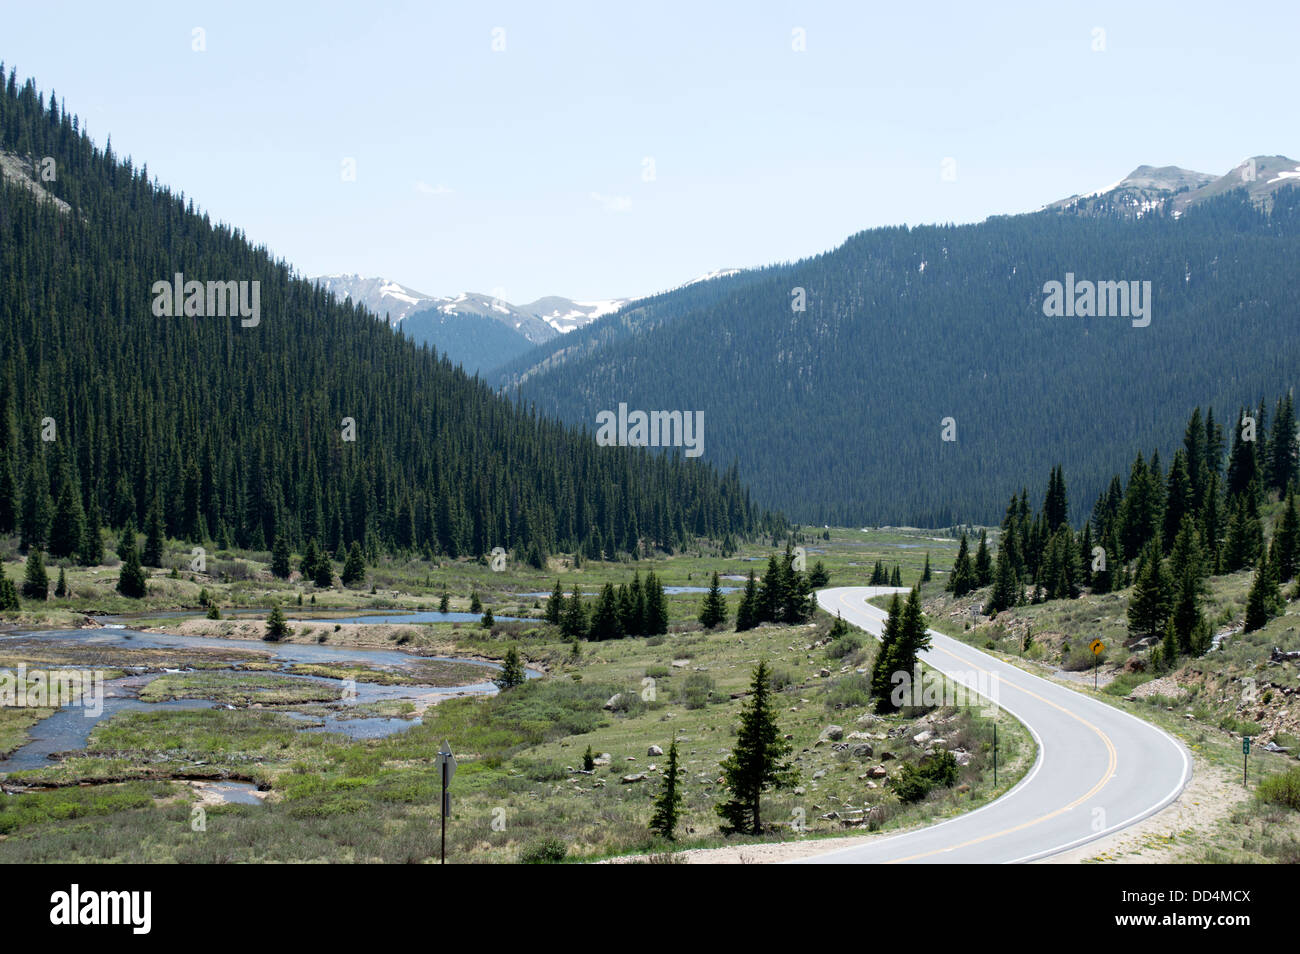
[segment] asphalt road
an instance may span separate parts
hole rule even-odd
[[[1191,777],[1191,761],[1184,747],[1165,732],[1117,708],[1031,674],[931,629],[932,648],[920,656],[925,663],[965,686],[981,690],[1029,729],[1039,747],[1037,762],[1013,789],[985,807],[926,828],[802,859],[798,863],[1010,863],[1034,861],[1120,830],[1165,807],[1178,796]],[[896,591],[885,587],[844,587],[819,591],[816,596],[821,607],[879,637],[887,614],[865,600]]]

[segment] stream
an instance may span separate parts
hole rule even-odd
[[[35,640],[96,647],[121,647],[125,649],[196,649],[246,650],[258,658],[265,652],[276,668],[267,671],[286,678],[339,686],[340,680],[285,672],[295,664],[359,664],[381,668],[408,668],[420,662],[438,661],[470,664],[484,669],[484,681],[459,686],[395,685],[360,680],[325,715],[296,712],[294,704],[265,705],[261,711],[275,711],[305,722],[302,732],[338,732],[354,739],[380,738],[420,724],[420,717],[354,716],[346,710],[351,705],[393,700],[419,701],[433,695],[487,695],[498,691],[491,679],[501,665],[481,660],[441,656],[420,656],[396,650],[239,640],[136,631],[125,627],[124,617],[102,617],[105,628],[11,632],[0,635],[0,648],[9,640]],[[165,672],[140,672],[104,681],[103,709],[97,716],[81,705],[66,705],[27,730],[30,740],[0,760],[0,774],[44,767],[63,754],[72,754],[84,749],[92,729],[101,721],[123,711],[143,711],[235,708],[206,699],[179,699],[148,703],[138,698],[142,688]],[[386,614],[328,618],[338,623],[385,623],[449,621],[477,621],[479,617],[457,613],[391,612]],[[234,801],[242,790],[237,786],[228,793],[219,788],[217,793]],[[71,662],[42,668],[97,668]],[[202,670],[206,672],[236,672],[234,665]],[[98,668],[137,669],[108,662],[98,664]],[[527,678],[538,678],[542,673],[528,668]],[[184,616],[176,613],[150,615]]]

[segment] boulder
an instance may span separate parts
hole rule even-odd
[[[664,750],[658,745],[653,744],[649,746],[647,754],[650,756],[664,756]]]
[[[832,724],[825,727],[822,731],[822,736],[833,741],[838,741],[844,737],[844,730],[841,725]]]
[[[643,772],[641,773],[626,775],[621,778],[621,783],[625,784],[641,782],[647,779],[647,775]]]

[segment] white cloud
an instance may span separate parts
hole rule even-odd
[[[446,195],[453,194],[455,190],[441,183],[435,186],[429,184],[423,181],[417,181],[416,186],[416,190],[427,195]]]

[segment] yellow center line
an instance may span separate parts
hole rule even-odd
[[[1111,739],[1100,729],[1087,720],[1066,708],[1034,692],[959,656],[943,647],[932,647],[932,651],[941,652],[960,663],[997,678],[1000,683],[1004,683],[1071,717],[1098,735],[1108,750],[1108,765],[1100,780],[1087,792],[1072,802],[1035,819],[946,848],[937,849],[885,862],[891,864],[902,863],[945,853],[1001,837],[1033,826],[1074,809],[1091,798],[1105,786],[1114,775],[1117,763],[1117,752]],[[853,608],[846,598],[842,598],[846,606]]]

